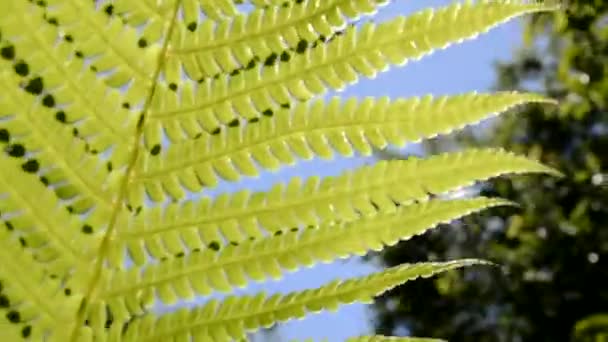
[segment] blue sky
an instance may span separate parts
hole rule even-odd
[[[495,29],[473,41],[466,42],[438,52],[419,61],[410,63],[404,67],[380,75],[374,80],[364,80],[341,93],[346,96],[377,96],[406,97],[430,93],[440,95],[478,90],[483,91],[492,86],[495,78],[492,62],[501,59],[509,59],[515,49],[520,43],[521,30],[519,21],[513,21]],[[323,313],[311,316],[303,320],[285,323],[277,331],[273,340],[286,341],[293,339],[312,338],[316,341],[326,337],[329,341],[341,341],[350,336],[372,333],[371,317],[365,305],[355,304],[343,308],[336,313]],[[312,269],[307,269],[288,275],[280,282],[271,281],[263,284],[256,284],[245,290],[236,293],[250,293],[262,290],[272,293],[279,292],[286,292],[320,286],[327,282],[336,278],[348,278],[369,273],[378,269],[370,264],[363,264],[357,258],[326,265],[318,265]],[[288,167],[272,175],[267,175],[261,179],[239,183],[238,187],[248,186],[260,190],[268,188],[271,181],[284,180],[296,175],[301,176],[316,174],[326,175],[337,174],[341,170],[371,161],[370,159],[352,159],[347,161],[329,162],[320,161],[304,162],[295,167]],[[434,7],[446,5],[452,2],[448,0],[398,0],[383,9],[374,20],[381,21],[396,15],[408,14],[430,6]],[[233,190],[223,187],[215,191]],[[272,340],[267,336],[257,340]]]

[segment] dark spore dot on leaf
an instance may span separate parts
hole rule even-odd
[[[304,53],[306,49],[308,46],[308,42],[304,39],[303,39],[299,41],[296,47],[296,53],[300,54]]]
[[[255,123],[259,121],[259,118],[258,117],[254,117],[250,119],[247,121],[250,123]]]
[[[14,65],[14,69],[16,73],[20,76],[24,77],[28,75],[29,73],[29,68],[28,64],[23,61],[19,61]]]
[[[275,236],[279,236],[283,234],[284,233],[280,230],[276,231],[274,234]]]
[[[70,43],[73,42],[73,36],[68,34],[64,36],[64,39],[65,41]]]
[[[304,2],[304,0],[295,0],[296,5],[297,4],[300,4]]]
[[[72,292],[70,288],[66,288],[64,289],[64,293],[66,296],[70,296]]]
[[[287,62],[289,61],[291,57],[289,53],[286,51],[285,51],[281,53],[280,60],[283,62]]]
[[[197,253],[201,251],[200,248],[194,248],[192,251],[192,252]]]
[[[104,11],[107,15],[111,16],[113,14],[114,6],[110,4],[111,5],[107,5],[104,9]]]
[[[325,42],[327,38],[323,35],[321,35],[320,34],[319,39],[321,42]]]
[[[173,83],[170,83],[169,85],[169,89],[173,91],[176,91],[178,87],[177,88],[177,84]]]
[[[90,234],[93,233],[93,229],[91,225],[85,224],[82,228],[82,232],[86,234]]]
[[[14,228],[11,222],[9,221],[5,221],[5,225],[7,229],[7,230],[11,231],[15,229]]]
[[[106,165],[106,167],[108,171],[108,172],[112,172],[113,168],[113,166],[112,162],[108,161]]]
[[[161,146],[158,144],[157,144],[153,146],[150,152],[152,156],[153,155],[155,156],[158,155],[161,151]]]
[[[292,232],[296,232],[300,229],[298,227],[294,227],[292,228],[291,229]]]
[[[145,117],[142,112],[142,115],[141,113],[138,119],[137,126],[139,128],[143,127],[144,122],[145,118]]]
[[[221,130],[221,129],[222,128],[218,127],[216,128],[212,131],[211,132],[212,135],[216,135],[220,134]]]
[[[278,56],[277,54],[273,52],[268,56],[264,62],[265,67],[266,66],[270,66],[274,65]]]
[[[0,49],[0,54],[4,59],[11,60],[15,58],[15,49],[13,45],[8,45],[10,46],[6,46]]]
[[[123,104],[122,102],[122,107],[126,109],[130,109],[130,104],[128,102],[124,102]]]
[[[40,180],[45,186],[48,186],[49,184],[49,182],[47,178],[43,176],[42,177],[41,175]]]
[[[35,95],[39,95],[42,93],[44,86],[43,87],[43,82],[41,77],[38,77],[31,79],[25,87],[25,91],[31,94]]]
[[[251,69],[255,67],[256,63],[255,59],[251,59],[246,66],[246,69]]]
[[[22,164],[22,169],[26,172],[30,173],[34,173],[38,171],[40,166],[38,161],[35,159],[31,159]]]
[[[147,43],[146,39],[142,38],[140,38],[137,43],[140,48],[144,48],[147,47],[148,43]]]
[[[113,320],[107,320],[105,323],[105,328],[108,329],[110,328],[113,323]]]
[[[274,113],[273,112],[271,109],[267,109],[265,110],[261,113],[265,116],[266,116],[270,117],[273,116]]]
[[[8,155],[12,157],[19,158],[24,156],[26,152],[24,146],[20,144],[13,144],[6,147],[5,150],[8,154]]]
[[[50,18],[46,20],[48,21],[47,22],[52,25],[57,26],[58,26],[58,20],[55,18]]]
[[[7,129],[0,129],[0,142],[2,142],[7,143],[10,139],[10,134]]]
[[[240,244],[236,241],[232,241],[229,243],[233,246],[237,246]]]
[[[84,56],[82,52],[80,51],[76,51],[75,54],[76,57],[79,58],[83,58]]]
[[[0,308],[8,308],[10,305],[10,301],[7,296],[2,294],[1,296],[0,294]]]
[[[21,319],[20,314],[18,311],[12,310],[6,314],[6,318],[12,323],[19,323]]]
[[[37,5],[41,7],[46,7],[47,5],[46,1],[40,0],[36,2]]]
[[[238,127],[240,123],[241,122],[237,119],[234,119],[228,123],[228,126],[231,127]]]
[[[281,108],[288,109],[290,108],[290,104],[288,103],[284,103],[280,105]]]
[[[230,74],[231,76],[235,76],[239,74],[240,72],[240,70],[236,69],[234,69]]]
[[[32,328],[29,324],[22,329],[21,334],[23,338],[28,338],[31,334]]]
[[[51,108],[55,106],[55,100],[53,96],[50,94],[48,94],[43,97],[42,104],[46,107]]]
[[[58,111],[55,115],[56,120],[62,123],[66,123],[67,120],[66,115],[64,111]]]
[[[196,22],[192,22],[187,25],[187,29],[192,32],[194,32],[195,31],[197,27],[197,23]]]
[[[215,251],[219,251],[220,247],[220,244],[216,241],[211,241],[213,242],[209,243],[209,248]]]
[[[79,134],[79,132],[77,128],[73,128],[72,133],[74,137],[78,136]]]
[[[184,257],[186,255],[182,252],[178,252],[180,253],[175,254],[175,257],[180,258]]]
[[[19,241],[22,247],[27,247],[27,240],[26,242],[25,238],[21,237],[20,236]]]

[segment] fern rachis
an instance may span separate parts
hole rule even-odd
[[[154,304],[198,299],[215,291],[231,292],[235,287],[282,276],[301,267],[378,250],[465,215],[509,202],[488,198],[447,200],[428,195],[445,193],[491,177],[519,173],[558,173],[534,161],[498,149],[470,150],[418,159],[385,161],[327,178],[293,179],[262,192],[241,191],[208,199],[204,191],[222,180],[233,182],[309,158],[366,155],[390,145],[400,146],[453,131],[523,103],[552,101],[533,94],[497,93],[403,99],[314,99],[330,90],[342,89],[362,76],[371,77],[393,65],[400,65],[464,39],[469,39],[510,18],[530,12],[554,9],[553,5],[512,1],[467,2],[378,24],[355,22],[388,2],[366,0],[296,1],[250,0],[254,10],[245,11],[231,0],[102,1],[56,0],[32,2],[9,0],[0,2],[0,178],[0,219],[6,229],[0,231],[0,312],[5,318],[0,335],[4,340],[77,341],[229,340],[245,338],[247,333],[272,324],[355,301],[366,301],[401,283],[456,268],[486,263],[477,259],[403,265],[361,278],[332,282],[321,288],[283,295],[228,296],[223,302],[213,300],[196,308],[167,313],[154,312]],[[360,336],[352,341],[392,340],[388,337]]]

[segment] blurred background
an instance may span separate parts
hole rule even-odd
[[[559,106],[526,106],[497,120],[488,121],[456,135],[436,139],[398,151],[389,151],[374,158],[402,158],[412,153],[419,155],[474,146],[500,146],[537,159],[562,171],[566,177],[559,179],[542,176],[521,176],[495,180],[473,188],[472,192],[512,199],[522,207],[495,209],[459,221],[360,260],[349,260],[298,272],[281,283],[264,284],[263,289],[270,292],[286,292],[320,285],[329,280],[363,275],[383,267],[409,262],[474,257],[489,259],[501,265],[497,268],[476,267],[406,284],[382,296],[374,306],[352,305],[335,313],[323,313],[256,335],[256,341],[284,341],[303,336],[320,340],[339,341],[356,334],[377,333],[404,336],[430,336],[455,341],[498,342],[537,341],[608,341],[608,111],[608,0],[570,0],[562,12],[530,16],[506,24],[473,41],[438,52],[427,58],[381,75],[376,80],[364,80],[343,92],[344,96],[379,96],[404,97],[431,93],[439,95],[472,91],[505,90],[537,91],[559,100]],[[315,174],[330,175],[375,159],[369,158],[328,163],[313,161],[273,176],[280,178]],[[397,1],[381,10],[374,20],[378,21],[424,8],[450,4],[448,0]],[[246,292],[254,292],[263,288],[254,286]]]

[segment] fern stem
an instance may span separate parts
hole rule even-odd
[[[181,0],[175,0],[175,3],[172,14],[172,19],[169,24],[167,29],[167,33],[158,57],[158,63],[153,76],[152,83],[141,113],[140,124],[137,125],[134,139],[131,157],[123,179],[122,179],[119,193],[119,197],[114,204],[109,224],[99,248],[98,258],[97,258],[87,290],[77,314],[75,327],[71,335],[70,342],[77,342],[79,327],[79,322],[83,321],[88,309],[88,303],[95,294],[95,292],[98,287],[104,267],[104,263],[109,246],[116,229],[116,224],[122,204],[126,197],[129,180],[134,171],[140,150],[143,133],[143,124],[146,118],[145,115],[149,110],[160,76],[164,60],[164,56],[167,50],[171,35],[176,22]]]

